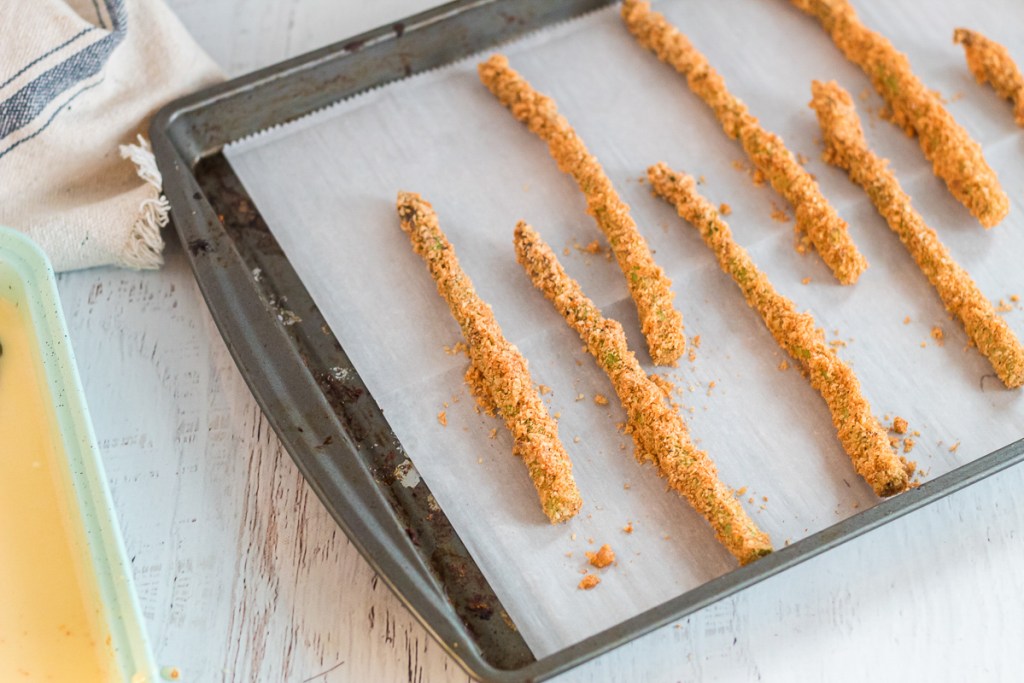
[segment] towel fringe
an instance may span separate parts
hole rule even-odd
[[[137,269],[155,269],[162,265],[164,244],[160,230],[169,223],[170,204],[162,193],[162,179],[148,140],[140,134],[137,138],[138,144],[120,145],[119,150],[122,158],[129,160],[135,165],[138,176],[155,190],[155,195],[142,201],[131,232],[120,259],[122,265]]]

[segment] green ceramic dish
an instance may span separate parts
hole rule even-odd
[[[150,683],[159,677],[149,647],[129,565],[77,370],[58,296],[53,270],[45,254],[23,234],[0,226],[0,297],[15,305],[28,332],[30,352],[37,367],[43,406],[53,412],[44,418],[56,435],[59,456],[46,466],[53,471],[54,500],[63,512],[62,532],[67,538],[101,666],[110,682]],[[0,605],[13,603],[3,596],[8,591],[18,591],[18,585],[0,585]],[[22,457],[14,450],[4,450],[0,434],[0,457]],[[54,637],[53,657],[62,657],[59,638]]]

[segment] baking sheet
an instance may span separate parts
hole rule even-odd
[[[562,262],[607,315],[621,320],[639,357],[648,359],[624,282],[614,262],[572,248],[601,238],[573,182],[557,170],[544,145],[511,117],[478,82],[472,59],[374,91],[227,147],[227,156],[422,475],[537,657],[550,654],[730,570],[733,564],[699,517],[648,468],[634,463],[631,441],[615,429],[624,417],[607,380],[515,262],[510,239],[516,219],[526,218],[554,247],[571,251]],[[856,369],[878,415],[903,415],[921,435],[912,454],[930,478],[1024,435],[1021,393],[1006,391],[952,320],[893,234],[846,176],[818,161],[817,125],[807,104],[811,78],[835,78],[857,95],[869,85],[862,73],[841,56],[817,25],[785,3],[723,2],[666,2],[655,6],[689,35],[764,123],[804,155],[872,265],[854,288],[838,286],[817,257],[793,252],[792,224],[772,220],[773,206],[786,207],[769,188],[752,185],[741,153],[678,75],[634,43],[611,8],[501,48],[537,88],[553,96],[610,174],[673,282],[690,338],[701,335],[697,358],[666,374],[678,384],[693,434],[715,459],[724,482],[747,489],[743,503],[778,546],[806,536],[875,502],[838,445],[825,405],[795,370],[778,371],[783,354],[691,228],[639,181],[647,165],[659,160],[703,177],[706,196],[732,205],[731,226],[780,290],[814,313]],[[1006,1],[975,7],[946,0],[939,3],[908,3],[860,8],[868,25],[882,27],[928,83],[948,96],[954,114],[982,143],[1013,201],[1010,219],[986,233],[932,175],[915,142],[866,112],[881,105],[873,95],[858,100],[872,146],[890,158],[921,211],[990,298],[1024,292],[1024,277],[1016,266],[1023,249],[1021,138],[1006,104],[974,84],[950,35],[961,22],[1013,47],[1024,38],[1023,10]],[[466,359],[443,350],[460,339],[457,327],[398,225],[393,200],[399,189],[417,190],[433,202],[465,268],[510,338],[530,360],[534,381],[545,384],[586,503],[579,517],[563,527],[548,526],[501,422],[477,414],[462,380]],[[576,591],[587,551],[609,542],[620,559],[593,592]],[[1005,315],[1018,334],[1024,333],[1024,316],[1017,307]],[[941,347],[929,335],[934,325],[946,334]],[[613,399],[607,408],[592,402],[596,392]]]

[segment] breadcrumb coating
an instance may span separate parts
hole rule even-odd
[[[796,7],[816,18],[847,58],[859,66],[870,78],[874,87],[892,109],[892,121],[905,130],[908,135],[916,135],[926,158],[932,162],[934,174],[943,179],[951,193],[987,228],[997,225],[1009,213],[1010,203],[994,170],[987,164],[981,148],[945,109],[938,94],[928,88],[913,74],[907,56],[896,49],[887,38],[863,25],[848,0],[790,0]]]
[[[549,299],[586,344],[587,348],[610,379],[627,414],[627,429],[635,442],[635,456],[639,462],[652,462],[671,487],[685,498],[711,525],[719,541],[744,565],[771,552],[770,539],[753,522],[727,486],[718,479],[716,466],[705,452],[696,448],[680,415],[668,405],[665,392],[641,367],[634,354],[629,350],[622,326],[616,321],[605,318],[591,300],[586,297],[577,282],[567,275],[551,249],[529,225],[521,221],[514,232],[517,258],[535,285]]]
[[[626,280],[628,288],[637,308],[642,332],[647,342],[651,358],[655,364],[674,366],[686,349],[682,314],[673,306],[674,294],[671,289],[671,280],[655,262],[645,239],[639,232],[626,203],[622,201],[597,159],[593,156],[565,118],[559,114],[554,100],[534,90],[530,84],[510,66],[505,55],[496,54],[478,66],[480,80],[516,118],[547,143],[551,154],[562,171],[571,175],[585,196],[588,212],[595,220],[607,239]]]
[[[885,159],[879,157],[869,149],[851,95],[834,81],[826,83],[815,81],[812,85],[812,107],[817,113],[825,144],[824,158],[829,163],[847,171],[852,180],[863,188],[879,212],[899,238],[934,288],[948,311],[961,321],[970,339],[990,362],[998,375],[1008,388],[1024,385],[1024,347],[988,298],[984,296],[969,274],[954,261],[948,250],[912,205],[910,196],[904,191]],[[936,327],[931,335],[941,343],[942,331]]]
[[[957,27],[954,33],[954,42],[963,45],[968,66],[980,84],[990,83],[999,96],[1013,103],[1016,125],[1024,127],[1024,77],[1005,47],[975,31]]]
[[[425,261],[441,295],[460,327],[468,347],[470,363],[467,380],[482,404],[499,412],[514,438],[513,453],[522,458],[539,496],[542,509],[552,523],[565,522],[579,511],[582,501],[572,474],[572,463],[558,436],[557,422],[550,417],[530,376],[526,359],[504,336],[489,305],[477,295],[469,278],[461,268],[453,247],[441,229],[432,205],[415,193],[399,192],[397,206],[402,229],[409,235],[413,248]]]
[[[754,166],[793,207],[797,232],[803,232],[841,284],[853,284],[869,265],[852,240],[846,223],[823,195],[817,183],[787,148],[781,137],[764,129],[742,101],[730,93],[723,78],[712,68],[703,54],[660,14],[651,10],[648,2],[626,0],[622,7],[623,20],[638,42],[686,77],[690,89],[713,110],[727,136],[739,141]],[[772,217],[785,222],[789,218],[776,207]]]
[[[676,207],[679,215],[696,227],[707,246],[714,252],[721,267],[740,287],[749,306],[758,311],[767,327],[781,347],[802,367],[811,384],[821,395],[829,409],[840,441],[857,471],[880,496],[889,496],[907,490],[912,469],[891,448],[886,431],[873,414],[869,403],[860,390],[860,384],[852,369],[841,360],[826,341],[824,331],[816,326],[813,316],[798,311],[792,301],[777,292],[764,273],[759,270],[747,252],[733,240],[730,228],[711,204],[698,193],[692,176],[672,171],[663,162],[647,170],[654,192]]]

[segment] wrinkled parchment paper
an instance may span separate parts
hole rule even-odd
[[[475,65],[484,55],[374,91],[230,146],[227,156],[433,493],[538,657],[563,648],[730,570],[735,565],[704,522],[648,468],[634,462],[631,441],[616,428],[624,416],[607,379],[513,259],[512,229],[521,217],[537,227],[604,313],[624,323],[633,349],[651,367],[623,278],[613,261],[573,248],[602,238],[572,180],[558,171],[544,144],[513,119],[477,80]],[[673,283],[696,359],[666,373],[676,383],[693,435],[715,460],[727,485],[746,488],[742,501],[778,547],[804,537],[877,502],[839,446],[825,404],[795,369],[778,369],[785,356],[689,225],[639,181],[648,165],[660,160],[704,179],[701,189],[710,200],[731,204],[733,232],[782,292],[812,313],[853,365],[878,416],[903,416],[920,435],[911,454],[929,479],[1024,436],[1022,393],[1007,391],[944,308],[896,237],[846,175],[820,162],[819,133],[809,102],[811,79],[837,79],[856,96],[871,145],[892,162],[917,206],[988,296],[1013,306],[1005,315],[1018,334],[1024,336],[1024,315],[1009,295],[1024,292],[1023,134],[1013,125],[1010,106],[973,82],[951,33],[957,25],[972,27],[1009,46],[1024,60],[1024,8],[1011,0],[983,3],[953,2],[857,3],[864,19],[908,53],[919,76],[948,99],[953,114],[982,144],[1013,202],[1010,218],[990,232],[982,229],[933,176],[916,143],[877,116],[881,103],[858,68],[846,62],[817,24],[781,0],[662,1],[656,6],[689,35],[765,125],[810,159],[809,165],[872,265],[853,288],[839,286],[816,255],[795,253],[792,223],[772,219],[776,208],[792,213],[770,187],[753,185],[744,154],[675,73],[633,42],[612,7],[501,48],[540,91],[550,95],[604,165]],[[534,381],[545,384],[586,505],[578,517],[562,527],[549,526],[502,423],[477,413],[462,379],[466,358],[445,351],[461,334],[398,223],[393,202],[399,189],[418,191],[433,203],[462,263],[508,335],[529,360]],[[609,542],[619,559],[593,591],[576,590],[589,551]],[[594,403],[598,392],[612,399],[606,408]],[[944,332],[942,345],[932,338],[933,326]]]

